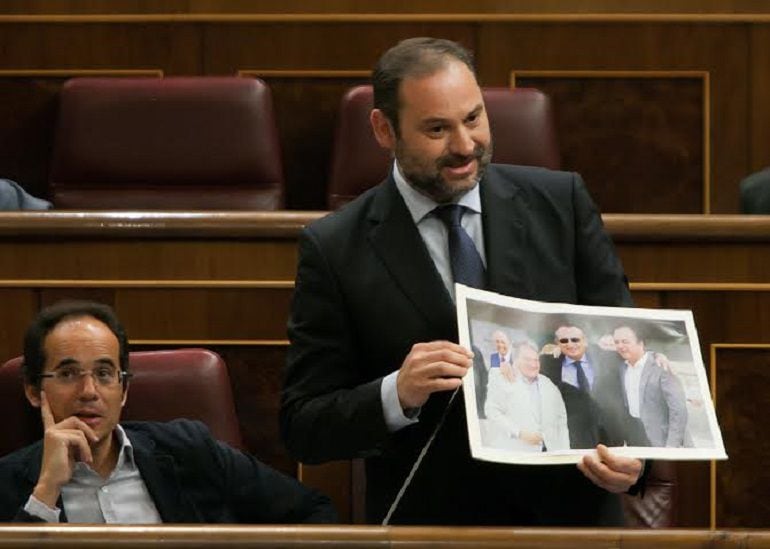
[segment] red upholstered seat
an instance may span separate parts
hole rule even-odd
[[[493,162],[501,163],[530,165],[557,169],[561,166],[549,98],[540,91],[532,89],[484,88],[482,91],[494,141]],[[353,87],[346,93],[341,101],[333,149],[327,201],[329,209],[336,209],[383,180],[387,174],[391,162],[388,152],[380,147],[373,135],[369,121],[369,114],[373,105],[373,93],[371,85]]]
[[[128,400],[122,414],[122,420],[143,420],[166,421],[177,418],[197,419],[207,424],[215,437],[239,448],[244,448],[226,365],[220,356],[211,351],[203,349],[180,349],[130,353],[130,370],[134,376],[130,380]],[[22,357],[15,357],[0,367],[0,406],[6,419],[0,439],[0,456],[25,446],[39,439],[42,435],[41,422],[38,411],[29,404],[24,395],[20,368]]]
[[[284,187],[280,152],[270,91],[260,79],[234,77],[172,77],[168,78],[73,78],[62,87],[50,182],[50,195],[57,209],[180,209],[273,210],[282,208]]]

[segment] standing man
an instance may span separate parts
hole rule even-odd
[[[508,336],[501,330],[496,330],[492,335],[495,346],[496,352],[490,355],[490,368],[497,368],[504,364],[511,365],[511,345]]]
[[[565,450],[570,448],[570,441],[565,404],[559,391],[551,380],[540,373],[540,365],[537,346],[532,341],[522,341],[515,346],[515,357],[512,367],[516,373],[515,380],[511,381],[502,375],[499,370],[490,374],[488,396],[485,408],[489,425],[490,445],[508,450],[537,452]]]
[[[569,423],[570,447],[574,449],[594,448],[600,443],[611,445],[623,444],[618,428],[615,424],[617,420],[611,413],[602,413],[612,408],[610,406],[602,407],[604,400],[616,399],[620,392],[620,386],[612,388],[611,383],[617,381],[617,352],[599,349],[596,345],[589,347],[585,334],[581,328],[573,325],[561,325],[555,331],[555,343],[559,350],[559,355],[543,354],[540,359],[543,372],[560,390],[566,406]]]
[[[686,398],[680,379],[670,370],[656,367],[653,353],[646,350],[644,339],[640,337],[638,331],[629,326],[619,326],[613,334],[617,351],[623,360],[620,372],[625,399],[625,408],[631,419],[628,444],[633,445],[660,447],[683,447],[687,420]]]
[[[63,302],[44,309],[32,323],[25,338],[23,363],[24,389],[30,404],[40,409],[44,432],[43,440],[0,458],[0,522],[159,523],[259,523],[332,522],[337,517],[329,499],[241,452],[213,439],[203,423],[187,420],[168,422],[118,422],[129,391],[128,343],[124,329],[108,306],[90,302]],[[169,386],[168,398],[178,397]]]
[[[373,72],[374,106],[370,119],[377,141],[396,158],[389,178],[342,209],[312,224],[301,233],[296,286],[288,328],[290,341],[281,410],[281,430],[291,454],[307,463],[366,457],[368,521],[380,523],[471,364],[471,353],[458,345],[453,282],[459,281],[515,297],[597,305],[631,305],[631,300],[622,269],[596,209],[578,175],[528,167],[490,165],[492,145],[486,111],[469,52],[454,42],[429,37],[402,41],[382,55]],[[392,518],[393,524],[501,524],[620,525],[623,521],[619,499],[613,492],[627,491],[640,477],[641,461],[613,455],[602,447],[576,467],[499,466],[471,459],[461,394],[450,408],[444,422]]]

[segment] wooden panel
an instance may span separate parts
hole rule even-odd
[[[582,173],[602,212],[645,213],[708,213],[708,172],[706,168],[708,144],[708,75],[688,73],[619,73],[600,71],[586,72],[572,71],[545,73],[534,71],[513,71],[511,78],[516,87],[535,87],[545,92],[552,98],[563,169]]]
[[[368,76],[350,77],[335,77],[330,73],[329,77],[282,76],[278,75],[262,76],[272,90],[283,158],[284,174],[287,189],[286,204],[289,209],[312,209],[326,204],[327,185],[337,114],[341,98],[349,88],[368,82]],[[260,71],[254,71],[255,76],[260,76]]]
[[[201,340],[206,341],[243,340],[277,341],[286,339],[286,321],[288,314],[291,289],[171,289],[122,289],[116,292],[115,305],[131,337],[144,340]]]
[[[9,358],[22,354],[24,333],[39,308],[37,292],[28,288],[20,289],[12,289],[0,288],[0,305],[5,321],[0,323],[0,364],[4,363]]]
[[[71,70],[94,69],[162,69],[166,75],[181,74],[199,74],[201,70],[201,34],[195,25],[75,24],[21,24],[3,24],[0,34],[0,51],[4,52],[0,60],[0,69],[48,69]]]
[[[399,0],[380,0],[375,4],[350,0],[328,0],[322,3],[309,4],[302,0],[269,0],[257,2],[250,0],[112,0],[108,3],[98,0],[72,0],[65,2],[58,0],[5,0],[0,6],[0,13],[17,14],[120,14],[191,13],[214,14],[220,13],[235,14],[304,13],[310,11],[317,13],[390,13],[394,14],[425,13],[441,14],[446,13],[628,13],[632,14],[647,13],[768,13],[767,3],[761,0],[670,0],[664,3],[651,3],[647,0],[595,0],[577,3],[572,0],[523,0],[512,3],[508,0],[477,0],[471,3],[461,0],[414,0],[406,4]]]
[[[757,171],[770,165],[770,69],[770,25],[752,25],[751,32],[751,56],[749,69],[752,85],[749,99],[750,105],[747,123],[750,130],[750,140],[751,146],[749,172]]]
[[[0,262],[0,278],[11,279],[31,276],[39,280],[51,279],[56,280],[68,279],[93,280],[107,279],[118,280],[142,279],[147,280],[184,280],[193,274],[197,277],[193,281],[235,280],[293,281],[296,262],[296,250],[293,242],[286,243],[278,241],[252,242],[218,240],[205,242],[177,241],[92,241],[87,244],[72,242],[68,249],[60,246],[58,242],[20,239],[4,243],[4,261]],[[92,259],[86,262],[80,252],[87,250]]]
[[[737,205],[736,181],[746,172],[748,143],[745,123],[747,112],[744,96],[749,91],[746,75],[748,50],[747,29],[739,26],[632,24],[490,24],[481,24],[477,51],[480,79],[487,84],[507,85],[507,75],[512,71],[580,70],[587,71],[705,71],[710,74],[712,107],[711,128],[713,155],[711,159],[712,193],[710,211],[717,213],[736,211]],[[611,145],[610,149],[586,158],[592,166],[575,166],[581,170],[601,174],[604,165],[622,160],[632,163],[628,150]],[[683,193],[669,195],[672,203],[668,204],[667,211],[700,211],[700,200],[691,194]],[[655,201],[654,175],[647,166],[644,175],[636,177],[644,189],[650,188],[650,196],[642,198],[642,202]],[[595,188],[589,179],[587,183],[600,205],[604,202],[602,187]],[[579,133],[570,139],[578,140],[591,135],[591,126],[576,129]],[[632,134],[644,134],[647,129],[634,126],[625,129]],[[600,99],[590,98],[590,102],[600,108]],[[645,91],[641,89],[629,93],[632,98]],[[689,97],[682,105],[692,105],[696,101]],[[580,90],[573,90],[570,97],[579,97]],[[637,203],[644,192],[636,190]],[[657,94],[666,93],[665,89],[651,90]],[[669,165],[668,172],[677,169],[677,165]],[[632,150],[630,155],[638,156],[641,152]],[[676,93],[685,93],[677,86]],[[692,158],[694,165],[700,161]]]
[[[770,453],[770,425],[761,418],[770,406],[770,345],[766,344],[760,348],[724,346],[716,346],[714,363],[716,390],[717,415],[723,434],[725,445],[730,458],[728,462],[719,462],[716,466],[715,518],[717,527],[759,527],[770,524],[770,508],[763,503],[770,488],[770,471],[767,467],[767,457]]]

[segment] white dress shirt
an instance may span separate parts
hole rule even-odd
[[[642,375],[648,355],[646,352],[637,362],[632,365],[626,361],[627,367],[624,376],[624,384],[628,403],[629,413],[632,417],[640,418],[640,385]]]
[[[431,213],[439,204],[421,193],[409,184],[403,176],[397,162],[395,160],[392,173],[397,188],[405,203],[450,297],[454,301],[454,281],[452,276],[448,245],[448,231],[443,222]],[[385,422],[391,432],[396,431],[417,421],[418,410],[411,411],[408,416],[404,414],[399,401],[396,384],[398,369],[383,378],[381,386],[381,397]],[[467,208],[461,220],[461,224],[473,241],[485,267],[486,263],[484,246],[479,185],[477,184],[456,202]]]
[[[117,462],[115,468],[108,478],[104,479],[89,466],[82,462],[76,464],[70,482],[62,487],[62,500],[69,523],[107,523],[138,524],[161,523],[161,518],[135,463],[133,455],[133,448],[122,427],[117,425],[115,431],[120,448]],[[31,495],[24,509],[29,513],[48,522],[60,522],[60,508],[51,508]]]

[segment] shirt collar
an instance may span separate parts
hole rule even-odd
[[[438,203],[416,190],[405,178],[396,159],[394,161],[392,174],[398,190],[403,198],[415,224],[418,224],[438,206]],[[482,212],[479,187],[477,183],[473,188],[460,197],[456,203],[465,207],[478,214]]]
[[[119,449],[118,458],[114,470],[110,475],[110,479],[118,471],[125,468],[131,469],[135,467],[133,448],[131,443],[121,425],[116,425],[114,432]],[[72,479],[74,483],[93,484],[95,478],[100,483],[104,481],[96,474],[94,470],[83,462],[77,462],[74,469]]]
[[[637,362],[633,363],[631,363],[627,361],[625,361],[628,366],[633,367],[632,369],[636,370],[638,367],[643,366],[645,365],[649,353],[645,352],[642,356]]]

